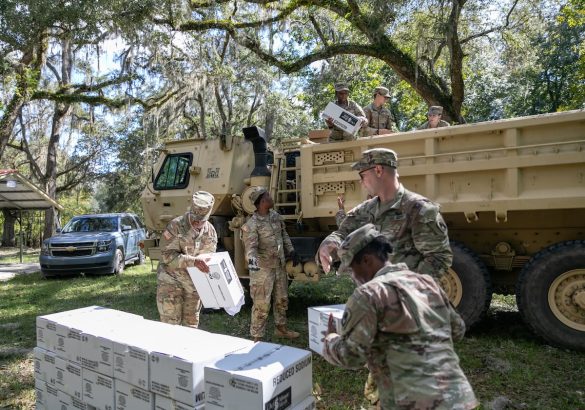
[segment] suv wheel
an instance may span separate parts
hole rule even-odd
[[[114,261],[114,269],[113,274],[118,275],[122,273],[124,269],[125,265],[124,257],[122,252],[119,248],[118,250],[117,248]]]

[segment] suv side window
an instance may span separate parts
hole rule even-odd
[[[134,220],[131,216],[127,215],[128,216],[123,216],[121,220],[121,225],[127,225],[131,226],[132,230],[136,230],[137,228],[137,226]]]
[[[188,185],[189,179],[189,169],[193,158],[191,153],[181,153],[177,154],[169,154],[165,159],[154,182],[154,190],[183,189]]]

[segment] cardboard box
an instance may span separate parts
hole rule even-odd
[[[204,366],[228,354],[251,346],[255,344],[250,340],[210,333],[199,330],[177,326],[173,331],[165,334],[165,344],[157,351],[150,352],[150,391],[176,400],[191,406],[197,406],[203,403],[205,398]]]
[[[151,352],[163,349],[166,344],[168,339],[181,338],[189,339],[189,335],[196,334],[201,331],[180,326],[163,323],[157,321],[143,320],[135,325],[117,333],[116,338],[113,342],[113,350],[114,378],[119,379],[148,391],[150,384],[149,368],[150,364],[149,356]],[[165,335],[164,340],[153,336],[153,335]]]
[[[82,367],[78,364],[57,357],[55,360],[55,366],[56,374],[55,379],[57,388],[67,394],[79,400],[82,400]]]
[[[43,381],[47,383],[52,386],[55,386],[56,378],[56,373],[55,366],[56,356],[54,352],[38,347],[33,348],[35,378]]]
[[[316,403],[315,398],[311,395],[304,400],[300,403],[291,409],[292,410],[315,410],[316,408]]]
[[[141,316],[98,306],[89,306],[87,307],[45,315],[36,317],[37,346],[49,350],[56,352],[62,352],[66,347],[57,349],[58,342],[57,339],[57,325],[59,324],[71,326],[71,323],[80,325],[92,323],[96,321],[107,321],[109,317],[143,318]],[[63,337],[64,330],[60,329],[60,336]],[[67,357],[62,357],[69,360],[73,360],[75,358]]]
[[[207,308],[224,308],[234,307],[241,303],[244,297],[244,291],[228,252],[218,252],[209,254],[201,254],[199,257],[210,259],[207,263],[210,269],[210,273],[204,273],[192,266],[187,269],[201,299],[203,306]]]
[[[140,388],[120,380],[115,380],[115,398],[116,410],[133,410],[137,409],[146,410],[154,410],[154,393]]]
[[[327,142],[327,140],[331,132],[331,130],[327,129],[323,129],[321,130],[310,130],[308,133],[308,138],[312,141],[319,142],[319,143],[323,142]]]
[[[196,407],[185,404],[161,395],[155,394],[155,410],[204,410],[205,406],[203,404]]]
[[[80,400],[75,398],[60,390],[58,392],[59,410],[85,410],[87,405]]]
[[[54,386],[49,385],[47,382],[46,387],[46,398],[45,407],[50,410],[56,409],[60,409],[58,393],[58,389]]]
[[[114,396],[115,390],[113,378],[106,376],[85,368],[82,370],[83,382],[83,401],[87,404],[92,406],[99,410],[114,410],[115,408]]]
[[[46,397],[47,393],[46,388],[46,382],[40,379],[35,377],[35,388],[36,404],[35,408],[38,410],[47,410],[46,403]]]
[[[309,345],[310,349],[322,356],[323,344],[322,339],[324,337],[322,333],[327,330],[329,315],[332,314],[334,318],[337,331],[335,332],[339,333],[342,327],[341,322],[345,308],[345,304],[341,304],[337,305],[333,305],[316,307],[308,307],[308,319]]]
[[[330,101],[323,112],[323,117],[332,119],[335,126],[340,129],[353,135],[357,133],[361,127],[362,121],[358,117],[351,113],[343,109],[335,103],[331,102]]]
[[[288,409],[294,407],[312,394],[312,357],[310,352],[292,347],[260,342],[249,348],[227,356],[205,367],[205,409]]]

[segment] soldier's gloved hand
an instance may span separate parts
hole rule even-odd
[[[195,257],[193,262],[195,267],[201,271],[205,273],[209,273],[210,270],[208,265],[207,264],[208,260],[209,262],[209,257],[208,259],[198,258],[200,257]]]
[[[257,259],[253,257],[249,257],[251,258],[248,258],[248,268],[250,272],[260,271],[258,270],[260,270]]]
[[[289,258],[293,263],[293,267],[295,267],[301,263],[301,259],[299,255],[298,256],[294,250],[289,256]]]

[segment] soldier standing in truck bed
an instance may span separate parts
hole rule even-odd
[[[199,191],[193,194],[190,210],[185,214],[174,219],[169,222],[160,239],[161,257],[157,271],[157,305],[161,322],[197,328],[199,323],[199,316],[201,308],[201,301],[187,270],[187,267],[196,267],[203,272],[210,272],[205,260],[197,255],[215,252],[218,240],[216,232],[213,226],[208,220],[213,208],[214,198],[209,192]]]
[[[390,93],[387,87],[378,86],[374,91],[373,102],[364,108],[364,112],[367,120],[368,120],[368,125],[365,129],[365,136],[382,135],[398,132],[393,116],[389,109],[384,106],[386,102],[390,99]]]
[[[430,106],[428,112],[427,116],[428,120],[416,129],[419,130],[435,128],[444,127],[448,127],[451,125],[446,121],[442,120],[443,106]]]
[[[349,99],[349,89],[346,83],[336,83],[334,86],[336,99],[334,103],[343,109],[349,112],[362,120],[362,128],[368,124],[363,109],[354,101]],[[328,141],[333,142],[353,140],[357,139],[357,137],[334,126],[333,119],[329,118],[326,121],[328,127],[331,131]]]

